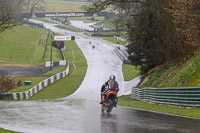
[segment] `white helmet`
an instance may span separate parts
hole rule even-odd
[[[116,79],[114,75],[111,75],[110,78],[110,80],[114,79],[115,80]]]

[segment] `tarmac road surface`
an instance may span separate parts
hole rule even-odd
[[[101,112],[100,99],[100,87],[108,78],[110,74],[114,74],[117,78],[120,88],[119,95],[124,94],[127,89],[127,83],[124,83],[121,69],[122,63],[116,54],[113,51],[115,45],[99,39],[95,39],[82,35],[82,33],[74,33],[56,28],[51,25],[45,25],[52,30],[61,33],[76,36],[76,42],[83,52],[87,60],[88,66],[87,72],[83,81],[83,82],[75,93],[68,97],[60,99],[52,100],[25,101],[13,102],[0,102],[0,127],[16,131],[28,133],[100,133],[199,133],[200,129],[200,120],[196,119],[191,119],[172,116],[150,112],[121,107],[114,108],[110,114],[104,113]],[[128,82],[129,87],[134,86],[139,82],[139,78],[135,80],[131,81],[131,86]],[[94,50],[91,45],[96,45]],[[93,41],[90,46],[89,41]]]
[[[7,75],[15,77],[50,77],[47,75],[42,75],[49,71],[49,68],[44,66],[45,65],[41,66],[33,66],[29,67],[19,66],[5,66],[7,65],[0,67],[0,71],[6,74]]]
[[[92,31],[94,31],[94,28],[88,27],[95,24],[96,23],[84,23],[83,21],[79,21],[71,20],[70,22],[72,26],[73,26],[87,30]]]

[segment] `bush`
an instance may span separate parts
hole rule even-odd
[[[18,83],[15,83],[15,80],[8,79],[10,78],[4,73],[0,71],[0,93],[8,92],[10,90],[14,88],[20,84],[21,84],[20,80]]]

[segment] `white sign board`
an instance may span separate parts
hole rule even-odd
[[[77,17],[85,16],[85,14],[83,13],[49,13],[45,14],[45,17],[67,17],[65,16],[70,17],[74,16],[73,17],[79,16]]]
[[[71,36],[54,36],[54,40],[60,41],[63,40],[71,40]]]

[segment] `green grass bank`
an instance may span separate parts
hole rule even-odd
[[[74,92],[80,85],[85,75],[87,68],[87,63],[85,58],[82,52],[78,46],[77,45],[75,41],[66,41],[65,43],[66,49],[64,52],[66,59],[70,64],[70,71],[68,76],[67,77],[57,81],[54,83],[48,86],[38,93],[29,99],[30,100],[49,99],[53,99],[60,98],[68,96]],[[11,77],[11,79],[13,79],[17,81],[21,80],[23,82],[27,80],[33,82],[31,83],[33,84],[29,85],[18,87],[8,92],[14,93],[12,92],[24,92],[30,89],[39,83],[47,78],[48,77]],[[53,75],[63,71],[67,68],[65,67],[60,67],[58,68],[54,68],[50,71],[44,74],[45,75]],[[75,65],[76,67],[76,68],[74,67]]]
[[[138,86],[142,89],[142,88],[147,87],[161,88],[168,87],[199,87],[200,85],[200,56],[196,56],[188,60],[188,61],[176,64],[175,63],[167,64],[160,66],[158,66],[149,71],[148,74],[144,80],[143,83]],[[200,109],[195,107],[186,107],[170,106],[159,104],[155,104],[143,102],[136,100],[133,99],[129,96],[123,96],[119,98],[119,105],[135,108],[153,111],[159,112],[176,115],[189,117],[193,117],[200,118]]]
[[[124,81],[129,81],[139,76],[140,74],[139,68],[134,67],[136,66],[125,64],[122,65],[122,70],[124,78]]]
[[[157,88],[168,87],[196,87],[200,86],[200,56],[196,56],[188,60],[187,62],[175,64],[171,63],[172,64],[167,64],[153,68],[150,72],[149,70],[148,74],[144,83],[140,85],[141,88],[146,87],[153,87]]]
[[[43,65],[45,61],[49,61],[50,59],[50,38],[48,41],[47,49],[44,60],[43,59],[44,52],[45,48],[45,42],[47,35],[49,31],[45,29],[41,28],[28,26],[18,25],[11,30],[3,32],[1,35],[0,42],[0,62],[8,63],[21,64],[32,64],[36,65],[37,64],[41,64]],[[55,61],[63,59],[62,58],[60,52],[60,51],[55,48],[53,48],[53,56]],[[41,43],[38,42],[40,41]]]
[[[194,108],[188,107],[189,108],[183,107],[172,106],[157,104],[150,103],[139,101],[134,99],[129,96],[123,96],[119,97],[118,101],[118,105],[119,105],[132,108],[141,109],[151,111],[159,112],[169,114],[181,116],[187,117],[200,118],[200,109],[198,108],[192,107]]]
[[[46,5],[44,7],[44,11],[41,11],[37,10],[35,11],[39,13],[42,12],[82,12],[84,11],[83,8],[81,8],[84,4],[88,4],[85,2],[75,2],[71,1],[57,0],[46,0]],[[55,8],[56,7],[58,8]]]
[[[18,132],[12,131],[1,128],[0,129],[0,133],[20,133]]]
[[[50,85],[29,99],[29,100],[48,99],[54,99],[59,98],[66,97],[70,95],[76,91],[79,87],[83,80],[86,73],[87,67],[87,63],[85,57],[80,49],[75,42],[76,41],[65,41],[66,49],[64,52],[67,61],[68,60],[70,64],[70,71],[68,76],[67,77],[55,82],[55,83]],[[77,67],[74,67],[75,66]]]

